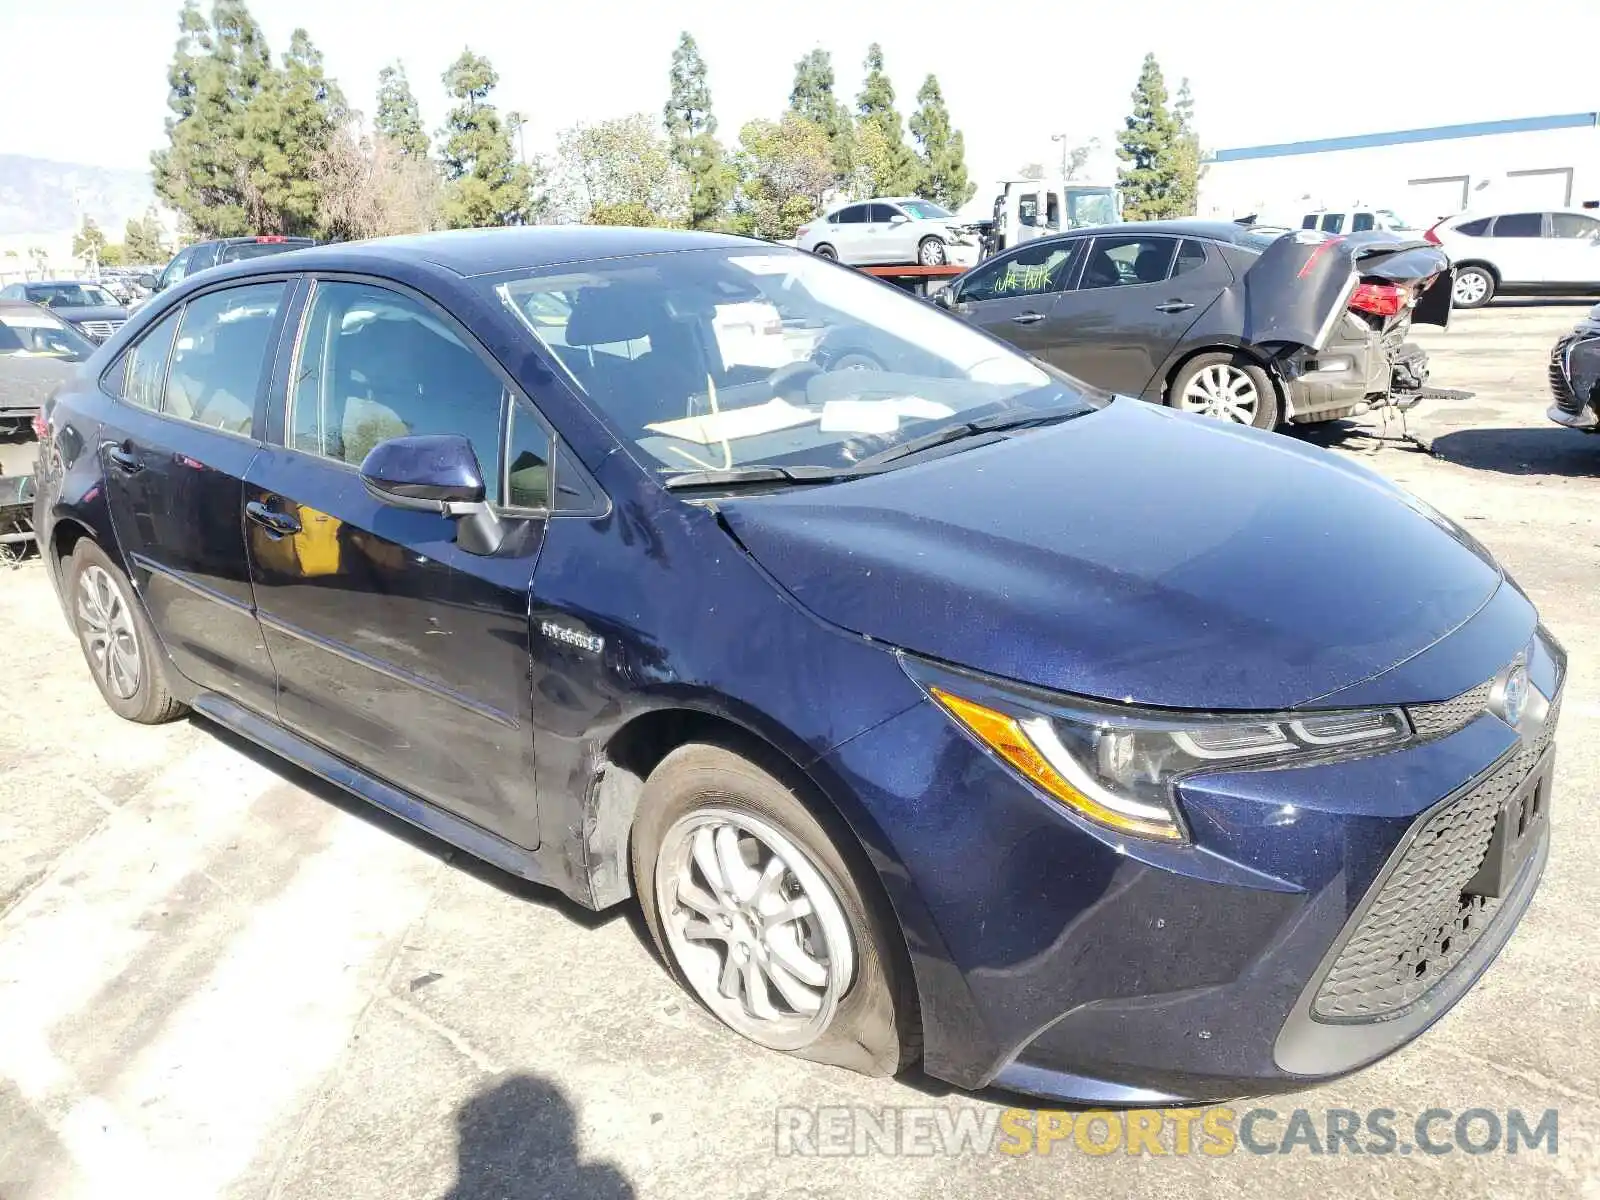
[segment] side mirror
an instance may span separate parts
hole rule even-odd
[[[486,485],[471,441],[460,435],[401,436],[379,443],[368,453],[360,468],[361,481],[371,496],[393,507],[459,518],[458,543],[462,549],[474,554],[492,554],[500,547],[504,534],[502,524],[486,498]]]
[[[895,213],[890,218],[889,222],[890,226],[897,226],[905,223],[909,223],[910,219],[908,216],[902,213]]]
[[[157,287],[158,281],[156,276],[149,274],[141,274],[136,278],[136,282],[140,287],[153,290]]]
[[[954,288],[948,285],[935,292],[934,301],[936,305],[947,310],[954,310],[958,303]]]

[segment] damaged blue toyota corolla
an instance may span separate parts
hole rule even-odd
[[[67,613],[106,701],[127,719],[154,723],[191,709],[488,861],[600,909],[636,898],[669,969],[720,1021],[762,1046],[873,1074],[920,1062],[938,1078],[1084,1101],[1148,1103],[1294,1088],[1378,1060],[1435,1021],[1486,969],[1528,905],[1547,857],[1552,745],[1566,660],[1526,597],[1462,529],[1364,468],[1293,441],[1091,391],[941,311],[846,269],[782,247],[706,234],[576,228],[473,231],[305,250],[204,273],[157,298],[97,352],[49,407],[38,478],[37,528]]]

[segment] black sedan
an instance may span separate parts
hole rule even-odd
[[[13,284],[0,291],[0,299],[27,301],[48,306],[94,342],[104,342],[126,322],[130,311],[106,288],[95,282],[58,280]]]
[[[1404,338],[1412,323],[1446,325],[1449,319],[1450,264],[1438,247],[1380,232],[1340,237],[1214,221],[1184,220],[1106,226],[1030,241],[981,264],[938,294],[937,302],[1025,351],[1099,388],[1266,429],[1284,422],[1310,423],[1354,415],[1418,391],[1427,378],[1426,354]]]
[[[1554,402],[1546,415],[1555,423],[1593,433],[1600,427],[1600,305],[1596,305],[1574,330],[1560,339],[1552,351],[1549,375]]]

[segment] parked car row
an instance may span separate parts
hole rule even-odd
[[[1549,853],[1552,755],[1567,659],[1528,599],[1470,533],[1354,461],[1256,429],[1238,382],[1276,388],[1273,375],[1192,376],[1225,394],[1226,422],[1197,419],[1186,383],[1172,409],[1111,396],[945,310],[802,251],[705,233],[575,227],[464,231],[312,249],[220,267],[169,285],[78,367],[47,409],[34,510],[40,546],[91,675],[114,712],[150,724],[192,710],[495,865],[603,910],[634,899],[671,973],[726,1027],[769,1049],[881,1076],[918,1062],[937,1079],[1096,1104],[1152,1104],[1299,1088],[1387,1056],[1447,1012],[1487,969],[1529,905]],[[1188,224],[1043,239],[969,277],[956,302],[1034,305],[1026,332],[1082,297],[1101,334],[1074,361],[1146,393],[1189,330],[1121,336],[1159,318],[1232,330],[1231,359],[1311,375],[1335,347],[1376,371],[1392,331],[1449,305],[1449,264],[1430,243],[1296,231],[1255,246],[1247,232]]]

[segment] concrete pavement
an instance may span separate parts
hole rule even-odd
[[[1403,1124],[1426,1108],[1559,1111],[1558,1152],[1356,1155],[1088,1156],[1064,1146],[1050,1155],[784,1157],[776,1154],[775,1109],[784,1105],[924,1106],[948,1114],[993,1114],[1011,1099],[958,1094],[922,1077],[874,1082],[762,1052],[712,1023],[661,971],[631,910],[597,917],[470,862],[196,720],[151,730],[120,722],[101,705],[38,563],[0,572],[0,624],[5,650],[0,729],[0,1198],[248,1197],[275,1200],[530,1197],[1100,1196],[1600,1196],[1600,977],[1595,785],[1600,781],[1600,619],[1591,600],[1600,571],[1600,442],[1545,423],[1544,355],[1584,307],[1521,303],[1458,316],[1454,330],[1431,339],[1437,386],[1475,391],[1473,400],[1424,404],[1407,423],[1431,454],[1371,421],[1317,434],[1340,453],[1356,454],[1470,526],[1513,570],[1572,654],[1555,794],[1553,853],[1543,888],[1518,933],[1481,984],[1423,1040],[1346,1082],[1265,1103],[1276,1111],[1395,1108]]]

